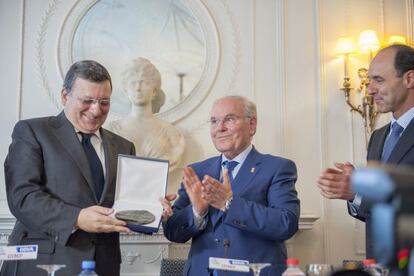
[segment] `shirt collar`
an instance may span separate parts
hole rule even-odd
[[[97,130],[97,131],[93,133],[95,137],[96,137],[100,140],[102,139],[101,136],[100,129]],[[75,126],[74,129],[75,131],[79,136],[82,131],[78,130]],[[81,137],[80,135],[79,137]]]
[[[394,116],[392,116],[391,122],[391,126],[394,122],[398,122],[399,125],[405,129],[414,117],[414,107],[413,107],[410,109],[402,115],[397,119],[394,118]]]
[[[253,146],[252,144],[248,144],[250,145],[238,155],[230,161],[236,161],[240,164],[237,165],[242,165],[245,160],[250,152],[252,150]],[[223,162],[228,160],[222,153],[222,165],[223,163]]]

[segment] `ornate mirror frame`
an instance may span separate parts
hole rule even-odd
[[[189,0],[181,0],[188,8],[198,20],[205,39],[206,55],[205,64],[199,81],[188,95],[177,105],[163,112],[157,114],[160,118],[173,123],[178,121],[187,115],[197,107],[209,93],[215,80],[219,63],[220,54],[218,32],[215,24],[209,12],[206,7],[201,1]],[[83,18],[93,5],[94,5],[100,0],[78,0],[73,2],[65,7],[67,11],[61,25],[58,30],[58,34],[56,46],[56,64],[61,83],[63,80],[64,74],[73,62],[72,53],[72,46],[76,30]],[[54,28],[49,21],[54,21],[52,18],[56,10],[63,8],[58,6],[63,2],[52,0],[49,4],[41,23],[37,41],[36,40],[37,55],[36,55],[39,72],[43,88],[56,108],[60,109],[60,104],[50,84],[49,76],[56,75],[52,71],[57,69],[46,66],[49,53],[47,50],[50,48],[47,41],[48,37],[47,32]]]

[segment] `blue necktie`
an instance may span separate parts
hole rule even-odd
[[[240,163],[236,161],[229,161],[227,160],[223,162],[223,167],[227,169],[229,177],[230,183],[232,183],[234,179],[233,176],[232,171],[233,173],[234,168]]]
[[[229,161],[227,160],[222,163],[222,164],[225,169],[227,169],[230,183],[232,183],[234,179],[232,173],[234,169],[239,163],[240,162],[234,161]],[[218,276],[218,272],[217,270],[213,270],[212,275],[214,276]]]
[[[399,139],[401,134],[404,129],[396,122],[394,122],[391,128],[391,132],[387,138],[384,144],[382,156],[381,160],[385,162],[386,161],[388,160],[395,146]]]
[[[103,191],[104,185],[104,177],[102,164],[92,144],[91,143],[91,138],[94,134],[80,132],[80,133],[82,137],[82,145],[90,165],[91,172],[95,188],[95,191],[98,201],[100,200]]]

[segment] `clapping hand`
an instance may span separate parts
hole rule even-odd
[[[354,169],[354,167],[351,163],[348,162],[344,163],[335,163],[335,168],[328,168],[322,172],[317,182],[317,186],[321,189],[321,195],[329,199],[336,199],[353,200],[354,194],[351,189],[350,181],[350,177]]]
[[[225,208],[226,202],[229,199],[234,195],[232,191],[227,168],[223,172],[223,183],[221,183],[217,180],[209,176],[205,176],[202,182],[202,198],[210,205],[218,209],[222,210]]]
[[[209,204],[208,203],[202,196],[202,183],[199,179],[197,175],[191,167],[185,167],[183,173],[183,184],[190,199],[192,205],[195,211],[201,216],[207,213]]]

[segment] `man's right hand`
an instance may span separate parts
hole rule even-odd
[[[185,167],[183,173],[183,184],[190,199],[192,206],[197,213],[198,215],[202,216],[206,214],[208,210],[209,205],[206,200],[202,198],[202,184],[197,175],[191,167]]]
[[[323,171],[318,180],[317,185],[321,191],[321,195],[329,199],[334,199],[353,200],[355,196],[351,189],[350,177],[354,169],[354,167],[351,163],[347,162],[345,163],[335,163],[335,168],[328,168],[324,171]]]
[[[127,232],[131,231],[126,227],[126,222],[113,218],[110,216],[114,211],[113,209],[95,205],[87,208],[82,209],[79,214],[77,220],[75,227],[84,231],[92,233],[99,233],[122,232]]]

